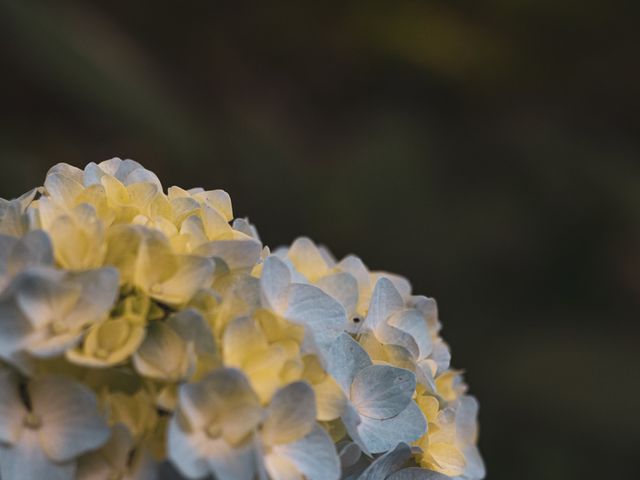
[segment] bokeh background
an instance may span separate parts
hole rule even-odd
[[[410,278],[417,292],[437,297],[455,365],[466,369],[471,390],[481,401],[481,446],[492,480],[637,478],[640,441],[640,72],[638,55],[640,3],[557,0],[282,2],[232,1],[160,2],[0,0],[0,197],[13,197],[42,182],[47,169],[59,161],[80,166],[115,156],[134,158],[158,173],[163,183],[226,189],[232,195],[236,213],[255,221],[266,245],[279,246],[303,233],[329,246],[337,256],[357,252],[371,268],[401,272]]]

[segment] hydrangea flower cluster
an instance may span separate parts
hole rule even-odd
[[[80,169],[61,163],[49,170],[43,186],[10,201],[0,200],[0,479],[5,480],[45,479],[155,479],[169,462],[185,478],[303,480],[339,480],[481,479],[486,474],[476,446],[476,401],[467,394],[460,372],[450,368],[449,350],[441,338],[436,304],[431,298],[413,295],[408,281],[396,275],[371,271],[354,255],[338,261],[307,238],[298,238],[290,247],[269,251],[247,219],[234,218],[229,194],[221,190],[169,188],[166,194],[157,176],[134,161],[116,158]]]

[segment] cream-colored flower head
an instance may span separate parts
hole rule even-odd
[[[460,372],[451,368],[450,352],[442,337],[435,300],[412,293],[411,284],[401,276],[370,269],[354,254],[337,261],[329,251],[304,236],[275,251],[262,244],[256,228],[245,218],[235,218],[230,196],[222,189],[163,187],[157,176],[133,160],[115,158],[81,168],[62,163],[52,167],[41,186],[11,201],[0,199],[0,479],[5,480],[43,479],[62,480],[156,480],[169,462],[184,478],[197,479],[212,476],[218,480],[384,480],[431,479],[480,480],[486,474],[477,447],[477,401],[468,395]]]

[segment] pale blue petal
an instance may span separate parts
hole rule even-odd
[[[372,364],[367,352],[349,335],[343,332],[335,341],[329,350],[327,357],[328,371],[334,378],[346,393],[350,394],[351,385],[357,373]]]
[[[270,404],[267,408],[267,416],[262,429],[263,440],[268,445],[273,445],[293,442],[309,434],[316,424],[316,403],[313,389],[305,382],[294,382],[278,390],[273,397]]]
[[[291,276],[288,267],[278,257],[271,255],[265,259],[260,279],[260,283],[262,299],[266,306],[278,313],[282,313],[286,310],[288,289],[291,282]]]
[[[359,294],[358,285],[356,279],[350,274],[345,272],[341,272],[321,278],[316,284],[320,288],[325,292],[340,302],[349,316],[355,312],[357,305]]]
[[[393,314],[404,308],[404,302],[402,297],[392,282],[388,278],[382,277],[377,282],[373,291],[365,324],[366,327],[374,331],[380,323],[383,322]]]
[[[292,284],[289,289],[288,307],[285,316],[288,319],[306,326],[311,334],[315,343],[322,353],[326,352],[344,330],[347,323],[346,312],[340,303],[315,286],[302,284]]]
[[[51,480],[71,480],[75,478],[76,462],[56,463],[51,461],[40,447],[38,431],[25,429],[18,443],[11,447],[0,446],[0,477],[4,480],[25,480],[29,479],[38,480],[42,479]]]
[[[427,424],[424,416],[415,402],[411,401],[405,410],[396,416],[385,420],[381,420],[370,418],[365,416],[361,416],[361,422],[358,428],[358,432],[363,442],[371,453],[378,453],[385,452],[396,446],[399,442],[411,443],[419,439],[427,431]]]
[[[358,372],[351,386],[351,393],[350,397],[359,414],[376,419],[384,419],[396,416],[408,406],[416,389],[416,379],[414,374],[408,370],[385,365],[371,365]]]
[[[284,445],[274,446],[274,452],[290,460],[303,475],[309,480],[337,480],[340,476],[340,462],[334,444],[324,429],[316,425],[310,433],[299,441]]]
[[[394,449],[377,458],[363,473],[359,480],[384,480],[390,475],[399,470],[405,465],[412,455],[410,447],[405,443],[399,443]]]
[[[63,462],[68,461],[84,453],[95,450],[105,444],[110,436],[110,430],[98,410],[97,399],[94,393],[86,387],[62,377],[48,377],[35,380],[29,385],[29,390],[34,412],[42,418],[41,437],[42,445],[48,456],[57,462]]]

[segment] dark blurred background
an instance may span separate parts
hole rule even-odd
[[[410,278],[417,292],[437,297],[455,365],[466,369],[471,390],[481,401],[481,446],[492,480],[636,478],[640,438],[640,354],[640,132],[639,3],[535,0],[348,2],[260,2],[238,1],[158,2],[0,0],[0,197],[13,197],[42,182],[49,166],[61,161],[79,166],[117,156],[134,158],[156,172],[165,184],[227,189],[233,197],[236,215],[251,217],[266,244],[277,247],[303,233],[329,246],[338,257],[353,251],[371,267],[402,273]]]

